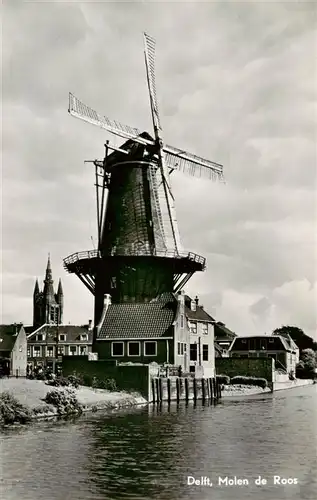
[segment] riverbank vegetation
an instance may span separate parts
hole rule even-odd
[[[4,392],[0,394],[0,428],[6,425],[10,425],[15,423],[26,424],[32,420],[32,412],[27,406],[20,403],[13,395],[8,392]]]
[[[24,378],[3,378],[1,381],[1,388],[3,391],[0,395],[0,426],[15,424],[24,424],[36,419],[43,419],[59,417],[64,417],[70,415],[78,415],[83,412],[101,410],[114,410],[146,404],[146,400],[136,393],[116,392],[108,390],[77,385],[77,380],[71,378],[66,380],[57,380],[55,388],[42,380],[32,380]]]

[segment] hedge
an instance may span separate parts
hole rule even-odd
[[[264,389],[268,386],[268,381],[264,378],[250,377],[244,376],[236,376],[231,378],[231,382],[229,382],[233,385],[246,385],[259,386]]]
[[[216,375],[216,379],[219,384],[224,385],[229,385],[230,383],[230,378],[229,376],[220,374],[221,375]]]

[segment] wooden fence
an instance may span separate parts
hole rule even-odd
[[[169,402],[174,401],[187,401],[191,400],[195,401],[199,400],[206,401],[218,401],[221,397],[221,387],[215,378],[169,377],[170,378],[156,377],[151,378],[151,396],[148,402],[158,403],[165,401]]]

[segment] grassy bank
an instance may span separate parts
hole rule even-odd
[[[77,389],[73,388],[53,387],[46,385],[44,381],[23,379],[10,378],[0,380],[0,393],[10,394],[16,402],[17,410],[19,406],[20,410],[28,413],[31,419],[50,418],[60,416],[68,413],[76,413],[101,410],[111,410],[130,407],[137,405],[146,404],[146,400],[136,393],[112,392],[102,389],[93,389],[89,387],[79,386]],[[4,395],[2,408],[12,414],[15,407],[14,401],[8,401],[8,397]],[[51,398],[45,400],[48,393],[51,393]]]

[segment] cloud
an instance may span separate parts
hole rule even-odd
[[[61,259],[74,252],[91,248],[96,242],[96,225],[93,169],[83,161],[103,157],[106,133],[71,117],[67,113],[67,99],[69,90],[96,110],[129,125],[152,131],[146,84],[141,33],[145,30],[157,38],[157,88],[166,142],[224,164],[227,185],[215,184],[174,173],[172,179],[183,246],[207,257],[207,271],[193,277],[188,284],[189,293],[200,296],[206,307],[236,332],[269,331],[283,323],[293,322],[312,335],[316,332],[316,272],[317,224],[316,113],[316,64],[314,56],[316,40],[316,7],[313,3],[269,2],[220,2],[163,2],[41,3],[5,4],[3,43],[3,220],[2,225],[3,321],[31,321],[34,277],[44,278],[47,253],[51,252],[54,278],[62,277],[65,291],[65,320],[82,323],[92,316],[92,297],[76,277],[65,273]]]

